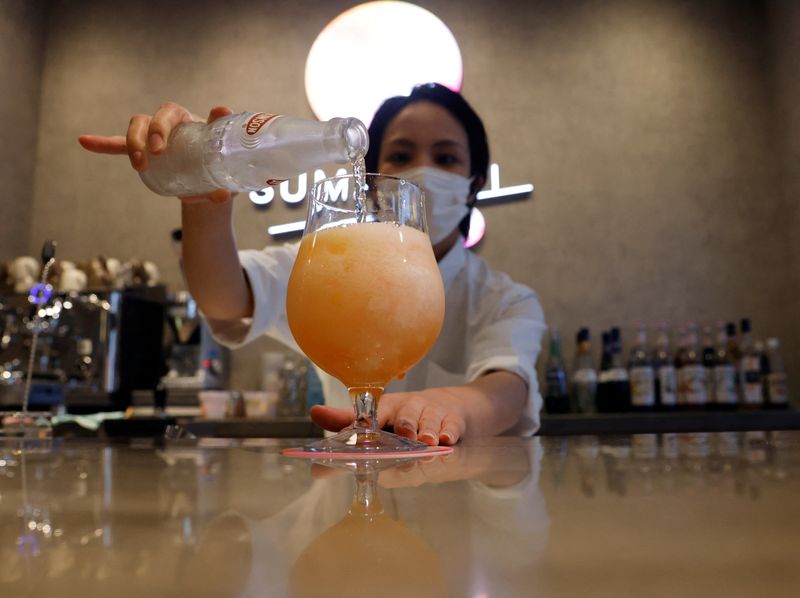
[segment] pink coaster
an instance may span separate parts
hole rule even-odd
[[[453,447],[445,446],[431,446],[421,450],[400,451],[377,453],[339,452],[309,451],[302,447],[288,448],[281,451],[284,456],[298,458],[341,460],[366,460],[389,459],[410,459],[450,454],[454,451]]]

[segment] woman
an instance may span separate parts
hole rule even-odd
[[[532,290],[493,270],[476,255],[464,249],[459,236],[468,228],[469,212],[485,179],[489,154],[484,126],[461,95],[435,83],[416,87],[409,96],[391,98],[380,107],[370,126],[370,150],[366,158],[367,171],[401,176],[419,184],[428,197],[432,245],[445,285],[446,296],[445,319],[440,337],[430,353],[401,380],[392,383],[380,401],[378,415],[382,426],[393,426],[395,433],[430,444],[455,444],[461,437],[507,433],[530,434],[537,428],[541,400],[534,366],[545,327],[541,306]],[[246,343],[261,334],[268,334],[297,350],[285,318],[285,289],[298,244],[237,253],[232,227],[230,192],[219,190],[206,196],[181,198],[185,276],[189,288],[217,338],[232,348]],[[182,107],[169,102],[152,117],[141,115],[132,116],[126,137],[81,136],[80,142],[87,150],[128,155],[135,170],[147,169],[148,154],[162,153],[172,128],[182,121],[198,120]],[[345,388],[337,381],[320,371],[327,405],[311,408],[311,419],[327,430],[338,431],[353,422],[353,411]],[[231,113],[227,108],[212,108],[209,121]]]

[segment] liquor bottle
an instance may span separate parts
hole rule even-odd
[[[183,122],[173,129],[163,153],[149,156],[148,168],[140,173],[141,180],[155,193],[170,196],[191,196],[204,194],[219,188],[235,191],[248,191],[259,190],[323,164],[332,163],[351,163],[365,155],[368,147],[368,131],[362,122],[354,118],[335,118],[325,122],[321,122],[274,114],[245,112],[226,116],[207,124],[202,122]]]
[[[674,410],[677,406],[677,394],[675,367],[670,356],[669,335],[667,324],[660,321],[657,325],[657,332],[655,346],[652,359],[655,377],[655,398],[656,408],[660,410]]]
[[[628,364],[630,384],[631,408],[636,411],[649,411],[654,409],[655,403],[654,371],[647,345],[646,327],[641,323],[637,329],[636,343],[631,350]]]
[[[594,368],[591,350],[590,333],[588,328],[582,327],[576,335],[576,349],[573,372],[572,385],[572,404],[574,409],[583,413],[592,413],[595,409],[595,404],[597,388],[597,374]]]
[[[728,333],[729,328],[722,322],[717,322],[717,330],[716,347],[713,374],[714,384],[714,408],[728,410],[737,408],[738,396],[736,384],[736,368],[729,351],[730,343]]]
[[[687,409],[703,409],[706,404],[706,391],[705,378],[706,372],[699,349],[696,326],[693,322],[689,322],[686,327],[685,348],[678,373],[679,395],[683,396],[685,402],[683,406]]]
[[[545,406],[547,412],[553,414],[570,412],[569,395],[567,389],[566,376],[561,358],[560,335],[557,328],[552,328],[550,336],[550,342],[548,359],[546,373],[546,379]]]
[[[759,409],[764,405],[761,376],[761,356],[756,349],[752,336],[751,321],[746,318],[741,320],[741,330],[742,338],[739,370],[742,395],[742,407],[749,409]]]
[[[630,383],[628,372],[623,361],[621,332],[619,327],[613,327],[610,332],[611,363],[608,373],[611,402],[613,406],[613,411],[620,412],[630,411],[631,405]]]
[[[686,405],[686,389],[684,384],[682,384],[681,371],[685,357],[687,340],[686,329],[684,326],[679,326],[676,331],[677,341],[677,346],[673,361],[676,378],[676,401],[677,409],[684,409]]]
[[[735,369],[735,385],[737,397],[737,402],[741,407],[742,399],[742,391],[739,368],[742,354],[737,337],[737,332],[735,322],[728,322],[726,325],[726,332],[728,339],[727,351],[730,359]]]
[[[596,394],[596,410],[601,413],[614,412],[613,407],[609,373],[611,366],[611,340],[609,332],[604,331],[601,336],[602,340],[602,349],[601,362]]]
[[[706,408],[713,409],[715,402],[715,386],[714,369],[716,357],[716,352],[713,341],[711,327],[708,325],[704,325],[702,330],[703,334],[702,339],[702,359],[705,370],[706,400]]]
[[[771,408],[784,408],[788,407],[788,388],[784,365],[780,350],[779,339],[772,337],[767,340],[767,356],[768,370],[766,374],[767,402],[767,406]]]

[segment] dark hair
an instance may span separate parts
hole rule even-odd
[[[489,162],[489,150],[486,132],[481,119],[461,94],[437,83],[428,83],[415,86],[409,96],[395,96],[384,101],[375,114],[369,127],[370,146],[365,158],[366,172],[377,173],[381,146],[385,131],[389,124],[404,108],[413,103],[421,101],[429,101],[445,108],[464,128],[467,134],[470,156],[470,175],[480,177],[485,180]],[[465,237],[469,229],[469,213],[460,224],[460,231]]]
[[[387,127],[397,114],[410,104],[421,101],[428,101],[442,106],[463,126],[467,134],[470,154],[470,175],[486,178],[489,160],[489,150],[486,132],[481,119],[460,93],[455,92],[444,86],[436,83],[416,85],[408,96],[397,96],[385,100],[375,114],[369,127],[370,148],[365,158],[367,172],[377,172],[380,150],[384,134]]]

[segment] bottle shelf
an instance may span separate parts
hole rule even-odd
[[[541,427],[537,434],[545,436],[570,435],[602,435],[648,433],[715,432],[731,431],[780,430],[793,430],[800,429],[800,412],[792,408],[745,411],[716,412],[706,411],[579,414],[541,414]]]

